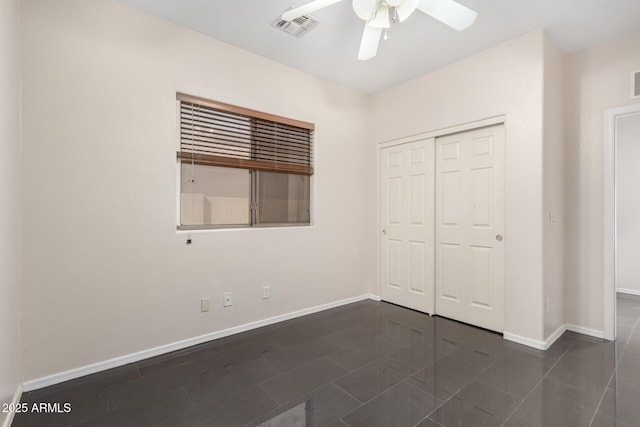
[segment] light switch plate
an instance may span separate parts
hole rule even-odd
[[[209,312],[210,308],[210,298],[206,297],[208,298],[202,298],[201,301],[201,312]]]

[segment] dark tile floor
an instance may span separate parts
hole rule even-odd
[[[25,394],[22,402],[71,403],[72,412],[64,414],[21,414],[14,419],[13,426],[158,426],[361,427],[508,426],[584,427],[640,426],[640,297],[620,296],[618,300],[618,343],[607,342],[567,332],[547,352],[538,351],[503,340],[501,336],[439,317],[431,317],[386,303],[365,301],[227,338]]]

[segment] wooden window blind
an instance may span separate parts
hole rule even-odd
[[[313,175],[313,141],[314,125],[308,123],[243,108],[178,93],[177,98],[180,105],[180,149],[178,157],[182,163],[250,169],[262,171],[309,175]]]

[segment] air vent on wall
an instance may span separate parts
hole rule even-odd
[[[272,26],[298,38],[305,34],[317,25],[319,21],[311,16],[303,15],[291,21],[287,21],[280,19],[277,20],[272,23]]]
[[[632,98],[636,98],[640,97],[640,70],[636,70],[638,71],[633,72],[631,78],[631,96]]]

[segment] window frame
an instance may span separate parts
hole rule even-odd
[[[176,231],[188,233],[195,232],[203,232],[219,230],[235,230],[312,227],[314,226],[314,198],[315,124],[259,111],[236,106],[195,96],[177,92],[175,104],[176,108],[176,121],[175,126],[177,151],[176,156]],[[256,169],[234,166],[216,166],[218,167],[244,169],[250,174],[249,181],[249,224],[208,224],[182,225],[181,199],[182,189],[182,168],[183,162],[181,156],[181,106],[182,101],[200,104],[212,108],[243,115],[247,115],[253,118],[281,123],[292,126],[298,126],[310,130],[310,173],[298,173],[284,170],[280,171]],[[259,223],[258,183],[258,173],[261,171],[279,173],[290,175],[296,174],[309,176],[309,222],[301,222]]]

